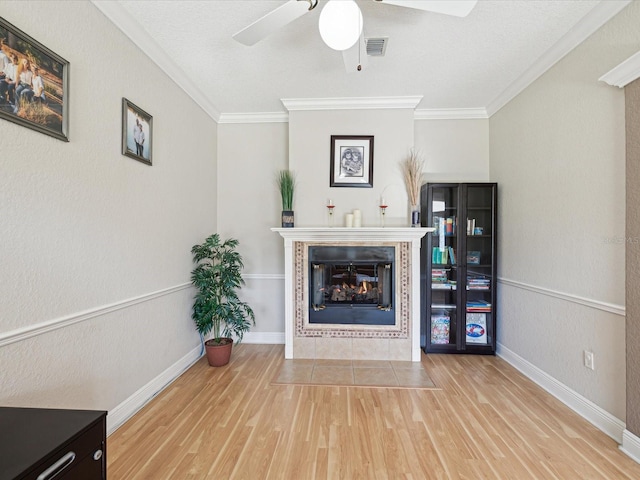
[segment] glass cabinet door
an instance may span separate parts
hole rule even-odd
[[[458,208],[458,186],[453,186],[432,187],[429,197],[430,206],[429,211],[428,225],[436,229],[431,235],[428,247],[431,256],[430,271],[427,279],[429,304],[427,314],[427,341],[430,345],[455,346],[458,342],[457,336],[459,317],[457,301],[458,277],[458,259],[459,255],[458,236],[459,221]]]
[[[493,290],[495,286],[494,257],[494,187],[490,185],[467,185],[465,194],[466,216],[465,220],[464,251],[466,265],[464,297],[465,316],[464,342],[466,347],[492,345],[494,336],[493,327]]]

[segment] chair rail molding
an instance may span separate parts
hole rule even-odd
[[[626,311],[625,306],[613,304],[578,296],[555,290],[545,288],[517,281],[501,277],[498,278],[498,283],[505,285],[530,291],[536,293],[556,298],[570,302],[622,316],[626,316]]]
[[[189,288],[193,285],[189,282],[160,290],[132,298],[65,316],[5,332],[0,332],[0,347],[1,347],[65,327],[135,305],[145,302]]]

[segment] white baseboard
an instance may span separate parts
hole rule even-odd
[[[107,435],[111,435],[115,431],[159,393],[163,390],[197,361],[201,356],[203,348],[199,345],[184,356],[168,368],[163,372],[141,388],[123,402],[108,412],[107,419]]]
[[[623,431],[625,431],[625,423],[581,395],[571,389],[512,351],[498,343],[497,355],[506,361],[530,379],[602,431],[611,437],[620,445],[623,441]],[[635,451],[640,452],[640,448]]]
[[[285,336],[284,332],[246,332],[243,338],[242,343],[253,344],[285,344]]]
[[[621,451],[638,463],[640,463],[640,438],[632,433],[625,429],[623,435],[622,445],[619,447]]]
[[[202,347],[198,346],[184,356],[147,384],[141,388],[123,402],[108,412],[107,421],[107,435],[111,435],[114,432],[158,394],[163,390],[196,362],[202,356]],[[284,332],[248,332],[244,335],[243,343],[252,344],[284,344]]]

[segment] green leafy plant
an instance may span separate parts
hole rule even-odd
[[[247,303],[240,300],[237,292],[245,282],[240,273],[244,267],[241,255],[236,250],[239,243],[237,239],[231,239],[221,242],[219,234],[212,234],[200,245],[195,245],[192,249],[193,261],[198,264],[192,272],[191,281],[198,291],[195,297],[192,316],[198,331],[203,337],[213,331],[213,338],[207,341],[208,344],[223,344],[225,337],[237,336],[239,343],[244,335],[255,322],[255,316],[253,311]]]
[[[280,191],[282,202],[282,210],[290,211],[293,210],[293,199],[295,187],[295,175],[289,170],[280,170],[276,178],[276,182]]]

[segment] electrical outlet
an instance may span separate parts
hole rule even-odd
[[[594,370],[594,353],[590,351],[585,350],[584,353],[584,366],[592,370]]]

